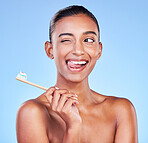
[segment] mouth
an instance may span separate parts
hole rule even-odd
[[[75,59],[68,59],[67,61],[66,59],[66,64],[68,69],[73,72],[79,72],[83,70],[84,68],[85,70],[86,65],[87,67],[88,61],[89,60],[83,59],[79,59],[81,60]]]

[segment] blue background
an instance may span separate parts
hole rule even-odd
[[[15,80],[16,75],[22,70],[24,72],[28,74],[28,80],[46,87],[54,86],[56,79],[56,68],[53,60],[48,59],[44,50],[44,43],[48,38],[48,34],[49,22],[54,13],[58,10],[72,4],[79,4],[84,6],[90,10],[97,18],[99,22],[101,30],[101,39],[104,48],[102,56],[96,65],[89,79],[91,88],[100,93],[104,94],[128,98],[135,106],[137,113],[138,121],[139,143],[147,143],[148,123],[148,78],[147,74],[148,72],[148,25],[148,2],[145,0],[83,0],[41,0],[43,1],[35,0],[7,0],[3,1],[1,0],[0,3],[0,79],[0,129],[0,143],[13,143],[17,142],[15,129],[16,115],[18,107],[25,101],[32,98],[35,98],[44,92],[43,90],[37,88]]]

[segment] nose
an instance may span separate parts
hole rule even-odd
[[[83,45],[79,42],[78,42],[73,45],[73,49],[72,54],[79,56],[84,55],[84,49]]]

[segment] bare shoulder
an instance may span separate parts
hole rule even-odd
[[[131,112],[135,113],[135,109],[131,101],[125,98],[121,98],[113,96],[109,96],[103,95],[93,91],[95,99],[100,106],[100,104],[107,109],[112,110],[113,110],[118,114],[120,114],[124,112],[125,114],[125,112],[128,113],[133,113]]]
[[[25,140],[29,142],[30,141],[35,142],[48,141],[47,135],[48,119],[49,119],[45,107],[34,99],[24,102],[20,107],[19,107],[16,120],[16,130],[17,134],[18,142],[21,142]],[[41,138],[39,140],[39,134]]]
[[[97,97],[99,98],[96,100],[100,102],[97,102],[103,106],[106,111],[111,111],[113,114],[114,112],[114,114],[118,120],[121,119],[125,119],[127,116],[127,118],[130,117],[134,117],[135,119],[136,115],[136,112],[134,107],[131,101],[125,98],[121,98],[113,96],[108,96],[104,95],[94,92]]]
[[[125,98],[121,98],[113,96],[108,96],[97,93],[93,91],[96,103],[97,103],[97,111],[101,111],[100,110],[102,111],[97,113],[103,113],[103,118],[107,117],[106,118],[108,122],[109,121],[112,125],[114,125],[115,132],[114,135],[114,142],[119,143],[138,143],[138,136],[137,119],[136,112],[134,107],[130,100],[129,100]]]
[[[112,96],[106,96],[106,99],[105,100],[110,107],[112,107],[112,111],[113,109],[118,117],[120,114],[120,118],[124,113],[124,115],[135,114],[135,110],[134,106],[131,101],[125,98],[121,98]]]
[[[40,116],[44,117],[46,114],[45,115],[46,111],[45,113],[46,109],[45,106],[44,106],[39,102],[35,99],[30,99],[32,100],[29,100],[25,102],[19,107],[18,112],[18,116],[21,115],[19,116],[24,115],[22,116],[27,115],[27,117],[32,116],[34,117],[34,114],[36,116]]]
[[[138,141],[138,137],[137,122],[137,118],[135,109],[133,105],[130,100],[129,100],[125,98],[121,98],[110,96],[108,98],[107,96],[105,101],[107,104],[108,111],[112,111],[110,112],[114,113],[116,121],[116,129],[115,142],[125,143],[137,143]]]
[[[112,107],[116,108],[120,107],[118,108],[134,108],[134,107],[130,100],[129,100],[125,98],[121,98],[113,96],[111,96],[103,95],[93,91],[93,92],[95,96],[96,98],[97,96],[96,101],[99,103],[103,103],[104,104],[105,102],[105,105],[108,105]]]
[[[128,107],[126,108],[131,107],[133,108],[134,107],[131,101],[125,98],[123,98],[112,96],[106,96],[106,101],[110,102],[111,103],[116,107],[116,106],[119,107]]]
[[[110,97],[107,98],[108,101],[111,105],[112,103],[113,109],[114,109],[116,113],[120,114],[127,113],[132,113],[133,112],[134,114],[135,110],[135,109],[131,101],[125,98],[122,98],[110,96]]]
[[[48,120],[49,117],[50,119],[50,117],[45,106],[36,100],[34,99],[30,99],[32,100],[29,100],[25,102],[19,107],[17,115],[17,121],[19,122],[23,121],[25,123],[32,123],[30,122],[36,123],[38,122],[46,127],[47,127],[47,126],[46,122],[42,122]]]
[[[129,134],[133,134],[130,136],[133,137],[136,141],[137,135],[137,120],[136,111],[133,105],[130,100],[129,100],[125,98],[111,97],[107,97],[107,101],[109,106],[113,108],[110,108],[116,117],[114,118],[116,118],[116,122],[118,129],[118,134],[121,129],[122,132],[122,136],[123,134],[123,130],[126,129],[124,130],[128,129]],[[125,133],[126,135],[126,130]]]

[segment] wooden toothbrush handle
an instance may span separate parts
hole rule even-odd
[[[39,88],[44,90],[48,90],[49,89],[42,86],[36,84],[26,80],[16,77],[16,80],[18,80],[22,82],[26,83]]]

